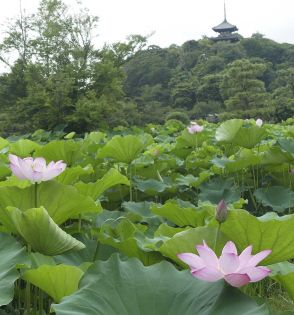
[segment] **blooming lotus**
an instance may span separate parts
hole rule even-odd
[[[263,123],[262,119],[258,118],[256,121],[256,126],[261,127]]]
[[[189,127],[187,127],[189,133],[192,134],[199,133],[203,131],[203,126],[198,125],[196,122],[191,122]]]
[[[235,287],[240,287],[249,283],[250,282],[256,282],[266,277],[271,271],[271,270],[263,266],[257,266],[257,264],[270,254],[272,250],[264,250],[255,255],[252,255],[252,247],[251,245],[244,249],[242,253],[238,256],[237,250],[235,245],[232,241],[228,241],[224,247],[221,256],[218,258],[213,250],[209,248],[205,241],[203,241],[203,245],[198,245],[196,246],[199,256],[192,253],[183,253],[176,255],[189,266],[193,276],[202,280],[210,282],[214,282],[223,279],[231,285]]]
[[[33,159],[32,157],[28,157],[23,159],[13,154],[9,154],[10,167],[14,175],[20,179],[26,179],[35,182],[47,181],[52,179],[60,174],[64,171],[66,167],[66,163],[62,161],[53,162],[53,161],[46,165],[46,161],[44,158],[40,157]]]

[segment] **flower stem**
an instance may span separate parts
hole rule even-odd
[[[43,293],[41,289],[39,289],[39,315],[42,315],[43,313]]]
[[[30,283],[28,280],[26,284],[25,297],[26,313],[28,314],[30,313],[31,299],[30,292],[31,290]],[[27,246],[27,250],[29,256],[31,253],[31,245],[29,244]]]
[[[38,193],[37,195],[38,191],[38,184],[36,181],[34,188],[34,207],[37,208],[38,206]]]
[[[133,201],[132,186],[132,176],[131,165],[129,165],[129,179],[130,183],[129,190],[129,197],[130,201]]]
[[[216,251],[218,241],[220,232],[221,224],[219,221],[218,224],[216,235],[214,246],[214,251]]]

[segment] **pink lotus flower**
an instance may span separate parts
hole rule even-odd
[[[202,128],[204,127],[199,125],[195,122],[191,122],[189,127],[187,127],[189,133],[192,134],[198,133],[202,132],[204,128]]]
[[[10,167],[14,175],[20,179],[26,179],[35,182],[48,181],[62,173],[66,169],[66,165],[63,161],[53,162],[53,161],[46,165],[46,161],[44,158],[40,157],[34,159],[31,157],[29,157],[22,159],[15,155],[9,154]]]
[[[256,126],[261,127],[263,123],[262,119],[258,118],[256,121]]]
[[[218,258],[213,250],[207,246],[204,240],[202,245],[197,245],[196,248],[200,256],[192,253],[183,253],[176,255],[189,266],[193,276],[204,281],[213,282],[223,279],[231,285],[235,287],[240,287],[249,283],[250,282],[256,282],[266,277],[271,271],[271,270],[265,267],[256,265],[271,253],[271,250],[265,250],[255,255],[251,255],[252,250],[252,246],[249,246],[238,256],[237,250],[235,245],[232,241],[228,241],[224,247],[221,256]]]

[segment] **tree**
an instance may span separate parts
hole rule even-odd
[[[145,46],[146,37],[136,35],[130,36],[127,42],[105,46],[102,50],[98,51],[94,46],[93,39],[95,37],[98,18],[90,15],[88,10],[81,8],[78,14],[71,14],[65,4],[60,0],[42,0],[35,15],[25,16],[21,10],[21,17],[15,20],[8,26],[7,35],[0,46],[0,61],[4,62],[10,66],[11,73],[1,76],[0,80],[3,84],[0,89],[0,104],[2,111],[1,117],[6,121],[4,127],[6,132],[20,132],[29,129],[33,130],[38,128],[49,129],[53,128],[57,125],[67,123],[69,129],[77,127],[80,132],[90,129],[86,126],[85,120],[92,128],[97,122],[95,115],[81,115],[83,103],[86,112],[90,110],[97,111],[104,107],[105,115],[110,115],[105,120],[113,125],[119,115],[123,116],[127,108],[132,108],[136,111],[134,103],[125,99],[123,84],[125,80],[125,73],[122,65]],[[11,61],[6,57],[12,54],[16,55],[16,61]],[[85,116],[91,118],[94,122],[81,118]],[[132,115],[126,115],[125,118],[131,120]],[[88,102],[92,102],[91,107]]]
[[[238,60],[228,65],[223,73],[223,80],[220,87],[222,95],[225,101],[226,108],[230,110],[236,110],[240,109],[245,111],[253,108],[266,107],[269,100],[269,96],[266,92],[264,82],[259,79],[263,74],[266,69],[266,65],[259,63],[253,63],[246,59]]]

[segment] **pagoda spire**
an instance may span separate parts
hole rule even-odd
[[[213,26],[213,30],[219,34],[217,37],[213,38],[212,39],[212,40],[217,41],[222,40],[234,42],[239,40],[238,34],[232,33],[238,30],[238,28],[234,25],[230,24],[227,20],[226,13],[226,0],[224,0],[224,21],[220,24],[214,27]]]

